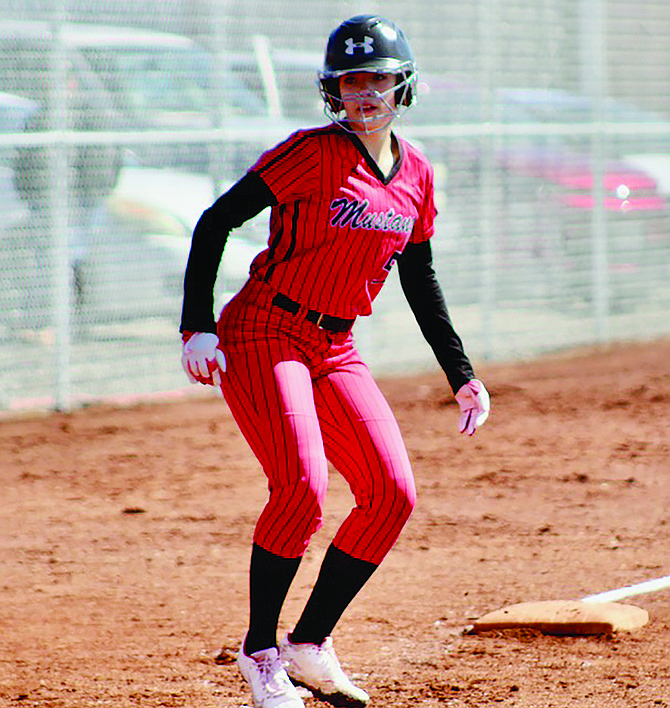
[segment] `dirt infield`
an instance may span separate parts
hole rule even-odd
[[[418,481],[419,505],[394,550],[347,612],[334,636],[343,664],[372,696],[372,706],[402,708],[420,706],[552,708],[635,708],[670,705],[670,589],[627,600],[649,611],[651,621],[641,629],[611,636],[551,637],[527,631],[467,635],[467,625],[482,614],[509,604],[533,600],[572,599],[670,574],[670,340],[577,352],[521,364],[477,367],[492,395],[492,417],[472,440],[456,432],[457,410],[439,374],[381,381],[404,432]],[[97,406],[71,413],[0,419],[0,706],[83,708],[91,706],[223,708],[250,705],[250,696],[231,660],[245,629],[248,552],[253,524],[265,497],[265,480],[220,398],[201,397],[126,407]],[[324,528],[317,534],[292,589],[282,618],[284,630],[296,619],[329,539],[351,503],[347,488],[333,472]],[[308,708],[320,705],[311,696],[304,699]]]

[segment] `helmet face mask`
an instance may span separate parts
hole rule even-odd
[[[358,93],[352,93],[346,92],[343,97],[340,87],[340,77],[335,77],[321,82],[320,88],[324,103],[324,112],[334,122],[340,123],[346,130],[352,130],[347,123],[343,123],[343,112],[345,112],[345,102],[350,105],[357,104],[361,108],[360,115],[354,122],[363,125],[363,132],[368,133],[376,132],[385,128],[407,108],[411,103],[407,98],[414,87],[402,73],[394,74],[379,71],[366,73],[377,73],[385,76],[392,75],[396,77],[395,85],[381,92],[373,89],[368,89]],[[366,118],[362,108],[372,100],[378,104],[380,111],[374,117]]]
[[[402,31],[391,21],[375,15],[359,15],[344,22],[331,33],[326,50],[323,70],[319,74],[321,94],[324,100],[324,111],[331,120],[340,123],[344,107],[340,93],[339,77],[353,72],[367,72],[396,75],[395,99],[391,115],[383,128],[415,101],[416,65],[412,50]],[[382,99],[391,109],[391,102]]]

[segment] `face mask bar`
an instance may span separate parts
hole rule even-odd
[[[395,86],[382,93],[375,91],[368,91],[358,94],[348,94],[347,100],[363,103],[371,99],[380,100],[387,109],[387,113],[367,119],[363,113],[359,122],[363,125],[365,134],[377,132],[386,128],[396,118],[400,117],[414,103],[415,95],[416,72],[402,69],[396,72],[381,71],[376,73],[388,74],[393,73],[397,75],[399,79]],[[339,76],[354,72],[344,71],[320,76],[320,90],[324,103],[324,113],[333,122],[339,125],[348,132],[355,132],[341,115],[344,108],[339,87]],[[395,94],[395,107],[387,99],[390,94]],[[363,67],[355,69],[357,71],[368,71]]]
[[[356,104],[362,108],[366,103],[370,103],[370,101],[379,102],[382,110],[378,112],[373,116],[369,117],[361,110],[356,119],[356,125],[363,125],[363,132],[369,134],[380,131],[386,128],[399,114],[398,110],[393,106],[390,100],[395,91],[394,87],[382,93],[375,90],[369,90],[359,93],[347,94],[347,102]],[[342,126],[346,129],[350,131],[352,130],[348,122],[341,122]]]

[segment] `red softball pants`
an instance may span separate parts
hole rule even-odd
[[[223,310],[218,325],[218,335],[228,363],[221,387],[232,414],[268,478],[269,499],[261,513],[254,532],[254,542],[267,551],[283,557],[300,557],[322,522],[322,508],[328,484],[328,461],[346,479],[356,503],[334,537],[332,545],[354,557],[378,565],[394,544],[416,504],[416,491],[408,455],[395,417],[356,348],[351,333],[331,333],[304,319],[302,311],[295,315],[271,304],[275,292],[268,285],[251,279]]]

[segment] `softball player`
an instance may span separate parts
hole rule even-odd
[[[320,84],[331,125],[300,131],[261,156],[245,176],[203,213],[195,229],[186,274],[182,321],[183,365],[191,380],[221,387],[231,412],[268,477],[269,499],[255,527],[250,566],[250,624],[238,656],[238,666],[249,683],[256,708],[299,708],[303,704],[293,684],[302,684],[333,704],[365,705],[369,696],[345,675],[334,652],[331,633],[343,612],[394,544],[414,507],[416,494],[410,462],[395,418],[358,352],[351,331],[357,317],[369,315],[376,295],[396,262],[404,293],[461,406],[460,431],[472,435],[489,414],[488,393],[477,379],[451,322],[432,265],[430,239],[434,233],[433,174],[426,157],[391,131],[392,120],[415,100],[416,68],[411,48],[401,30],[388,19],[365,15],[347,20],[330,34]],[[293,631],[277,643],[277,630],[281,607],[312,535],[321,526],[329,463],[347,480],[356,503],[332,541],[307,604]],[[223,310],[216,324],[213,315],[213,288],[228,232],[270,205],[271,209],[269,244],[253,261],[248,282]]]

